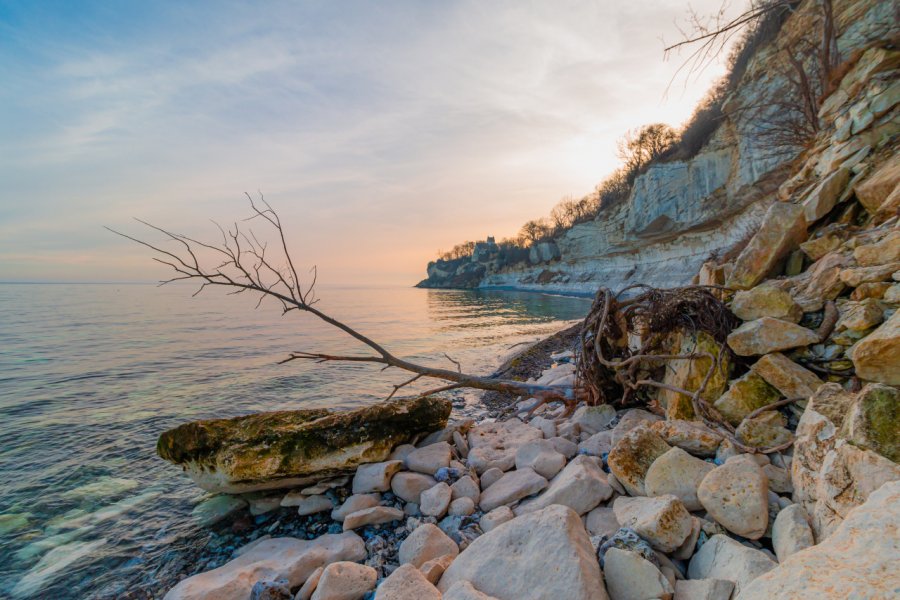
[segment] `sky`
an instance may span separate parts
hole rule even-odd
[[[103,225],[158,240],[133,220],[135,216],[183,233],[213,240],[218,234],[210,219],[228,223],[249,215],[245,192],[263,195],[281,215],[295,260],[318,268],[320,281],[329,284],[412,284],[425,276],[425,265],[441,251],[467,239],[514,236],[524,221],[546,215],[564,195],[583,196],[616,167],[615,142],[627,130],[649,122],[683,123],[724,67],[715,63],[695,78],[670,83],[681,61],[677,55],[664,60],[663,43],[678,41],[687,16],[684,0],[488,1],[121,2],[0,0],[0,265],[0,281],[153,281],[167,274],[143,249],[104,230]],[[696,0],[690,4],[700,15],[718,11],[722,0]]]

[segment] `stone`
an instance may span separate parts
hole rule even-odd
[[[826,228],[816,238],[811,238],[800,245],[800,249],[813,261],[817,261],[829,253],[838,249],[848,236],[845,230],[839,229],[837,225],[833,225]]]
[[[359,600],[369,591],[374,589],[378,576],[377,572],[374,568],[364,565],[346,561],[340,561],[329,564],[324,570],[317,584],[315,591],[312,596],[312,600]]]
[[[719,579],[702,579],[696,580],[692,579],[690,580],[680,580],[676,582],[674,600],[730,600],[734,587],[734,583],[730,581]]]
[[[331,514],[331,518],[336,521],[342,522],[348,514],[361,510],[378,506],[381,500],[380,494],[375,493],[373,494],[358,494],[352,495],[340,506],[332,510]]]
[[[333,489],[345,486],[350,480],[349,475],[343,475],[334,477],[317,481],[314,485],[301,489],[301,495],[322,495]]]
[[[360,465],[353,479],[352,488],[353,494],[362,494],[374,492],[384,492],[391,489],[391,481],[393,477],[401,468],[403,464],[402,461],[396,460],[384,462]]]
[[[480,477],[481,489],[484,490],[491,486],[503,476],[504,472],[498,468],[491,468],[484,472]]]
[[[577,445],[577,449],[580,453],[592,456],[599,457],[610,452],[613,446],[614,432],[608,430],[597,433],[591,436],[587,439]]]
[[[637,553],[616,548],[609,548],[604,557],[604,577],[609,595],[612,600],[652,600],[656,599],[671,600],[674,590],[671,584],[654,564],[646,560]]]
[[[580,515],[586,513],[612,496],[613,490],[607,482],[605,474],[593,458],[586,456],[577,456],[550,482],[549,487],[536,498],[524,502],[514,511],[517,515],[542,509],[553,504],[567,506]]]
[[[157,445],[157,452],[161,458],[180,466],[200,487],[209,491],[231,493],[295,487],[351,471],[361,464],[384,460],[395,446],[420,434],[444,426],[452,408],[450,400],[431,397],[385,402],[350,411],[339,412],[328,409],[310,409],[261,413],[227,419],[215,419],[191,422],[161,433]]]
[[[761,576],[741,589],[737,600],[754,600],[761,597],[770,600],[814,600],[826,598],[893,598],[900,587],[900,576],[896,567],[897,557],[900,553],[900,539],[896,533],[900,528],[900,481],[885,484],[871,494],[866,503],[854,509],[830,537],[811,547],[796,553],[776,568]]]
[[[479,424],[471,428],[468,433],[469,454],[468,463],[480,475],[489,469],[495,467],[505,471],[512,469],[515,464],[515,454],[520,446],[528,442],[544,439],[541,431],[516,419],[511,419],[506,421]]]
[[[417,568],[409,564],[404,564],[392,572],[390,576],[381,582],[377,589],[374,600],[441,600],[441,594],[435,586],[429,582]]]
[[[856,301],[868,299],[883,299],[887,291],[896,285],[891,282],[871,282],[869,283],[864,283],[854,289],[850,296],[851,300]]]
[[[471,476],[465,475],[451,485],[451,500],[455,500],[463,497],[467,497],[473,500],[476,505],[480,497],[480,492],[478,484]]]
[[[616,416],[616,411],[612,406],[605,404],[595,406],[583,406],[577,409],[570,419],[573,422],[577,424],[582,432],[586,432],[592,435],[607,428],[611,422]]]
[[[556,451],[552,444],[545,439],[524,444],[517,449],[515,456],[515,464],[517,469],[530,468],[545,478],[550,479],[560,472],[566,464],[566,457]]]
[[[248,502],[245,499],[235,496],[221,494],[205,500],[197,505],[192,510],[192,518],[202,527],[209,527],[235,514],[248,506]],[[27,519],[23,521],[27,525]]]
[[[769,482],[769,490],[778,494],[789,494],[793,493],[793,487],[790,472],[786,469],[777,467],[770,464],[761,467]]]
[[[391,479],[391,490],[396,496],[409,503],[419,504],[422,492],[435,486],[437,482],[433,477],[421,473],[405,472],[399,472]]]
[[[457,449],[458,455],[464,459],[468,456],[469,447],[465,435],[464,435],[458,431],[453,431],[453,442]]]
[[[317,568],[339,561],[360,561],[366,558],[365,543],[354,533],[327,534],[310,541],[284,537],[259,540],[248,550],[221,567],[189,577],[172,588],[165,596],[165,600],[246,600],[250,595],[253,585],[259,580],[287,579],[290,588],[298,587],[311,576]]]
[[[754,287],[772,271],[779,261],[806,239],[806,222],[803,206],[790,203],[775,202],[768,209],[754,236],[736,259],[734,266],[726,280],[726,286],[737,289],[748,289]]]
[[[682,420],[655,421],[651,426],[651,430],[672,446],[678,447],[696,456],[711,457],[716,456],[716,451],[723,439],[722,435],[699,422]]]
[[[841,311],[841,315],[835,327],[835,331],[839,332],[847,330],[860,331],[866,331],[880,324],[883,320],[884,312],[878,300],[869,298],[858,302],[851,301],[844,304]]]
[[[784,417],[780,412],[773,410],[767,410],[752,418],[745,418],[735,430],[735,434],[739,441],[748,446],[763,449],[767,449],[786,444],[794,438],[792,432],[785,427],[786,421]]]
[[[896,386],[900,385],[900,310],[897,310],[889,319],[851,348],[849,355],[855,368],[857,376],[865,380]]]
[[[343,528],[344,532],[368,525],[376,525],[401,520],[405,517],[403,511],[392,507],[377,506],[375,507],[363,509],[346,515],[343,522]]]
[[[731,332],[727,338],[728,344],[734,352],[740,356],[750,356],[767,354],[773,352],[819,343],[818,333],[794,323],[769,317],[763,317],[754,321],[747,322]]]
[[[665,553],[669,553],[680,547],[691,532],[692,526],[691,516],[679,499],[671,495],[652,498],[644,497],[629,498],[624,496],[616,498],[613,504],[616,519],[622,526],[633,530],[644,539],[648,541],[653,548]]]
[[[567,507],[554,505],[547,508],[518,517],[495,528],[474,540],[454,561],[446,571],[438,586],[441,591],[448,591],[457,581],[466,580],[478,590],[491,596],[521,600],[538,600],[557,597],[564,591],[567,600],[608,600],[599,566],[589,539],[578,515]]]
[[[570,459],[578,453],[578,445],[570,441],[560,437],[553,437],[548,440],[557,452],[561,453],[568,459]]]
[[[670,449],[669,445],[645,424],[626,433],[610,452],[607,461],[610,470],[629,493],[634,496],[640,496],[645,495],[644,480],[647,471],[655,460]]]
[[[889,233],[882,239],[874,243],[861,245],[856,247],[853,252],[857,264],[863,267],[881,266],[887,264],[900,262],[900,231],[894,230]]]
[[[735,594],[740,594],[753,580],[776,567],[777,563],[761,551],[744,545],[726,535],[718,534],[711,537],[689,561],[688,579],[720,579],[733,582],[735,586]],[[768,598],[765,596],[757,596],[757,598]]]
[[[416,450],[416,446],[412,444],[401,444],[394,449],[389,456],[388,460],[392,461],[396,460],[405,461],[406,457],[411,453]]]
[[[817,186],[812,189],[802,202],[806,223],[812,223],[825,216],[833,209],[849,181],[850,177],[850,170],[845,167],[840,167],[821,181]]]
[[[447,442],[443,441],[416,449],[407,456],[405,461],[408,469],[412,471],[433,475],[442,467],[448,467],[450,462],[452,452],[450,446]]]
[[[720,354],[720,345],[712,336],[704,332],[692,334],[675,333],[671,342],[674,354],[686,355],[693,354],[706,354],[718,358],[719,366],[710,377],[701,397],[708,402],[712,402],[722,394],[726,387],[730,370],[730,357],[728,353]],[[713,365],[713,360],[705,355],[694,359],[672,359],[667,361],[663,384],[694,392],[701,387]],[[661,404],[666,407],[666,416],[668,420],[682,419],[691,420],[695,419],[691,398],[684,394],[660,388],[658,397]]]
[[[856,197],[869,213],[876,215],[882,212],[882,208],[900,183],[900,158],[896,155],[883,164],[861,183],[855,186]]]
[[[846,268],[840,271],[840,278],[843,283],[851,287],[857,287],[865,283],[886,281],[890,280],[892,275],[900,269],[900,262],[895,262],[884,265],[867,267]]]
[[[900,391],[896,388],[881,384],[868,384],[858,394],[844,419],[839,433],[840,437],[857,447],[874,451],[896,463],[900,461]]]
[[[735,295],[730,307],[731,311],[739,318],[744,321],[752,321],[764,317],[769,317],[797,323],[803,315],[803,310],[794,300],[789,292],[777,287],[763,284],[746,291],[738,291]]]
[[[293,600],[294,596],[291,592],[287,579],[266,580],[259,580],[254,584],[250,595],[249,600]]]
[[[451,497],[452,493],[449,485],[444,482],[440,482],[431,488],[422,492],[420,496],[419,509],[423,515],[441,518],[445,515],[451,501]]]
[[[740,456],[729,460],[709,473],[702,481],[698,490],[698,498],[711,517],[728,530],[749,539],[758,539],[765,534],[768,524],[768,481],[758,464],[748,457]]]
[[[830,252],[810,266],[806,272],[792,279],[793,286],[791,292],[796,302],[800,305],[804,312],[812,312],[821,310],[827,300],[834,300],[847,287],[841,279],[841,273],[848,263],[848,258],[839,252]]]
[[[729,389],[714,403],[714,407],[725,417],[728,422],[735,426],[739,425],[745,417],[755,410],[777,401],[780,397],[780,393],[752,370],[741,377],[731,382]]]
[[[488,512],[502,505],[507,505],[543,490],[548,485],[548,481],[531,469],[526,468],[513,471],[505,474],[496,482],[482,492],[479,505],[483,512]]]
[[[314,496],[309,496],[302,500],[297,505],[297,509],[298,515],[303,516],[314,514],[321,512],[330,511],[334,509],[334,506],[331,500],[327,497],[323,495],[312,495]]]
[[[248,495],[247,499],[249,503],[249,511],[251,515],[256,516],[270,512],[280,507],[281,498],[277,496],[267,496],[253,497],[253,495]]]
[[[459,554],[459,549],[456,543],[438,527],[429,523],[418,526],[400,545],[398,556],[400,564],[411,564],[417,568],[431,560],[447,555],[454,557]]]
[[[443,595],[443,600],[498,600],[496,597],[485,594],[477,590],[467,581],[463,580],[459,580],[450,587],[446,591]]]
[[[324,567],[318,567],[307,579],[303,584],[300,589],[294,597],[294,600],[310,600],[318,584],[319,579],[324,571]]]
[[[451,501],[451,502],[448,508],[448,514],[454,516],[467,516],[474,513],[476,505],[472,498],[466,497],[462,497]]]
[[[679,560],[688,560],[695,552],[700,535],[703,530],[702,527],[704,521],[696,517],[692,516],[691,521],[691,531],[681,546],[671,553],[671,558]]]
[[[540,416],[536,416],[529,421],[529,426],[539,429],[542,433],[545,439],[548,439],[556,436],[557,432],[557,425],[555,421]]]
[[[648,496],[654,497],[658,496],[673,495],[679,499],[688,511],[702,510],[702,506],[697,496],[697,490],[704,477],[715,468],[714,464],[695,458],[680,448],[672,448],[655,460],[648,470],[645,479],[645,490]]]
[[[819,377],[787,357],[783,354],[777,352],[764,355],[751,367],[752,371],[781,393],[786,398],[810,398],[823,383]]]
[[[456,555],[447,554],[437,558],[427,561],[420,566],[419,569],[425,577],[432,584],[436,586],[447,567],[452,563]]]
[[[592,536],[602,536],[611,537],[620,527],[613,508],[606,506],[598,506],[587,514],[584,518],[585,526],[588,532]]]
[[[515,518],[515,515],[511,509],[507,506],[500,506],[484,514],[480,520],[479,524],[483,532],[486,533],[500,525]]]
[[[772,542],[774,551],[778,559],[779,563],[783,563],[789,556],[814,545],[815,541],[806,512],[800,504],[793,504],[779,511],[772,526]]]

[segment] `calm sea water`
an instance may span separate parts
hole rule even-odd
[[[175,467],[155,457],[155,442],[160,432],[188,420],[232,416],[256,411],[316,407],[352,408],[383,399],[404,374],[357,364],[275,364],[291,350],[364,351],[311,317],[295,314],[283,317],[273,304],[254,310],[254,299],[205,293],[194,299],[188,286],[0,284],[0,598],[116,598],[149,586],[185,548],[202,542],[204,533],[191,521],[190,509],[205,496]],[[408,288],[328,288],[320,290],[320,307],[381,342],[399,355],[450,366],[444,351],[460,361],[466,371],[490,373],[516,343],[540,338],[585,315],[591,303],[585,299],[506,292],[437,291]]]

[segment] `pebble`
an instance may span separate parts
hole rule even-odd
[[[422,492],[420,496],[419,509],[424,515],[440,518],[445,515],[451,501],[452,492],[450,486],[444,482],[440,482],[431,488]]]

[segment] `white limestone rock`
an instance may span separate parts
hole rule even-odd
[[[671,584],[655,565],[634,552],[617,548],[609,548],[604,555],[604,567],[603,572],[607,590],[611,600],[671,600],[674,590]]]
[[[744,545],[726,535],[718,534],[712,536],[691,559],[688,570],[688,579],[721,579],[733,582],[735,586],[735,593],[739,594],[754,579],[776,567],[777,563],[761,551]]]
[[[607,482],[606,475],[598,465],[596,459],[586,456],[577,456],[551,481],[548,488],[535,499],[524,502],[515,510],[516,514],[522,514],[547,507],[553,504],[563,505],[573,509],[580,515],[588,512],[604,501],[610,498],[613,492],[612,488]]]
[[[400,545],[398,556],[400,564],[411,564],[417,568],[431,560],[447,555],[454,557],[459,554],[459,548],[453,540],[434,524],[427,523],[418,526]]]

